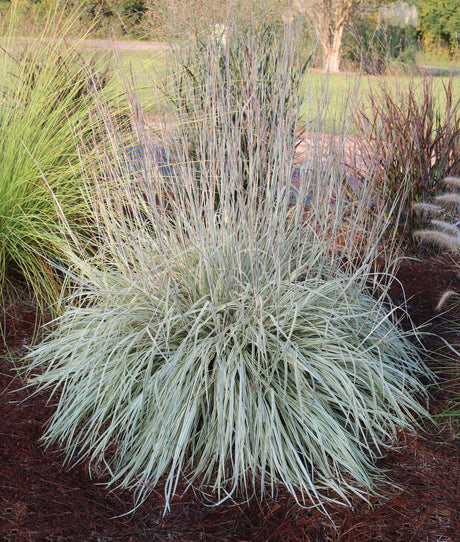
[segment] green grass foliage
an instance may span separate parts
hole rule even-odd
[[[75,45],[65,44],[66,24],[55,19],[44,29],[41,38],[18,43],[14,38],[4,38],[0,56],[0,283],[1,290],[13,277],[22,276],[36,295],[38,301],[54,303],[60,292],[61,282],[55,265],[65,263],[63,231],[60,222],[62,218],[83,232],[87,226],[81,179],[79,174],[81,154],[76,145],[77,139],[84,143],[93,139],[91,93],[98,84]],[[14,12],[8,22],[14,26]],[[8,25],[2,29],[8,37]]]

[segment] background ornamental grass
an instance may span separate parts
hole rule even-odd
[[[416,231],[414,235],[423,243],[447,250],[454,256],[458,256],[460,249],[459,207],[460,203],[460,177],[447,177],[443,183],[444,191],[435,198],[433,203],[423,203],[414,204],[414,210],[425,219],[430,218],[426,228]],[[451,404],[441,416],[451,417],[456,423],[456,434],[459,435],[458,424],[460,413],[460,393],[457,388],[460,381],[459,348],[455,340],[445,344],[446,350],[441,355],[441,368],[439,372],[442,380],[446,381],[446,375],[453,389]],[[436,310],[443,311],[452,308],[458,310],[460,299],[460,292],[449,288],[440,298]],[[458,332],[458,322],[456,318],[449,318],[445,326],[445,330],[456,336]],[[455,258],[457,275],[460,271],[458,260]]]
[[[296,132],[299,104],[286,99],[296,65],[294,34],[243,33],[231,28],[226,46],[208,40],[205,61],[229,67],[231,62],[245,63],[247,77],[239,81],[239,92],[228,94],[220,73],[207,69],[190,90],[182,88],[181,101],[189,100],[186,119],[166,105],[168,128],[149,135],[136,105],[135,134],[144,148],[142,164],[132,165],[123,135],[112,130],[109,109],[105,109],[108,149],[99,155],[99,162],[83,167],[101,248],[93,258],[69,252],[74,267],[67,275],[68,296],[63,299],[63,314],[52,323],[43,343],[32,348],[26,359],[32,385],[49,390],[57,406],[46,428],[45,442],[60,442],[69,461],[85,459],[107,470],[112,486],[134,488],[138,504],[156,484],[163,483],[167,509],[180,484],[197,487],[217,501],[230,498],[237,501],[274,492],[281,483],[303,504],[319,504],[327,498],[346,502],[353,494],[365,498],[382,478],[375,460],[397,441],[398,430],[411,427],[427,412],[418,400],[425,395],[417,377],[427,372],[415,347],[398,327],[386,291],[390,266],[377,274],[375,266],[386,225],[370,177],[364,180],[360,198],[350,198],[340,157],[346,132],[336,150],[329,142],[327,160],[318,138],[302,164],[295,165]],[[250,59],[245,40],[264,36],[253,54],[273,53],[272,40],[278,40],[277,76],[270,95],[264,91],[258,59]],[[290,204],[290,184],[294,169],[299,172],[297,205]],[[164,154],[148,150],[160,147],[172,158],[165,176]],[[263,111],[276,111],[276,121],[267,126]],[[349,234],[345,243],[336,241],[346,230]]]
[[[79,172],[85,145],[93,142],[94,128],[92,121],[94,116],[93,92],[104,84],[104,75],[98,78],[91,71],[90,64],[78,52],[78,40],[70,44],[65,41],[73,20],[61,20],[57,15],[49,21],[39,38],[19,40],[12,37],[17,15],[13,8],[5,17],[0,28],[2,39],[0,51],[0,290],[3,296],[10,284],[17,284],[18,279],[24,281],[42,308],[53,307],[62,287],[62,277],[57,268],[61,265],[67,265],[65,252],[68,241],[61,224],[62,219],[66,220],[76,232],[88,234],[89,230],[82,180]],[[83,143],[80,150],[76,141]]]

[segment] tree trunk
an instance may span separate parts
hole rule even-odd
[[[354,7],[358,5],[362,0],[291,0],[293,8],[306,17],[308,16],[312,21],[315,27],[318,40],[321,46],[323,54],[323,66],[326,71],[335,72],[339,72],[344,30],[351,18]]]
[[[341,56],[343,35],[344,29],[344,24],[338,28],[336,28],[333,34],[332,45],[328,53],[328,56],[325,65],[325,69],[330,72],[334,73],[339,72]]]

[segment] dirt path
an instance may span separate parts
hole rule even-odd
[[[431,65],[419,65],[417,66],[420,70],[424,71],[431,72],[460,72],[460,67],[435,66]]]
[[[150,41],[131,41],[100,39],[87,39],[85,40],[71,39],[67,42],[78,44],[91,49],[106,50],[116,49],[117,50],[167,50],[171,48],[167,43]],[[22,36],[24,37],[14,37],[15,43],[22,44],[29,44],[42,38]],[[2,43],[2,39],[0,36],[0,44]]]
[[[104,40],[102,39],[91,39],[82,41],[82,44],[91,48],[100,49],[138,50],[166,50],[170,48],[166,43],[147,41],[149,42],[139,41]]]

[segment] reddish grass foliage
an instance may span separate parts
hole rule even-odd
[[[410,233],[421,226],[412,208],[413,202],[430,201],[443,189],[443,181],[445,177],[458,174],[460,170],[460,100],[453,91],[456,80],[452,72],[448,83],[438,87],[435,77],[424,75],[419,83],[411,79],[406,86],[394,86],[394,82],[381,78],[375,87],[369,88],[370,112],[361,114],[358,118],[358,129],[363,138],[363,144],[360,153],[364,161],[369,167],[376,166],[380,169],[381,183],[385,196],[391,200],[399,198],[401,207],[400,222],[395,225],[409,242],[413,239]]]

